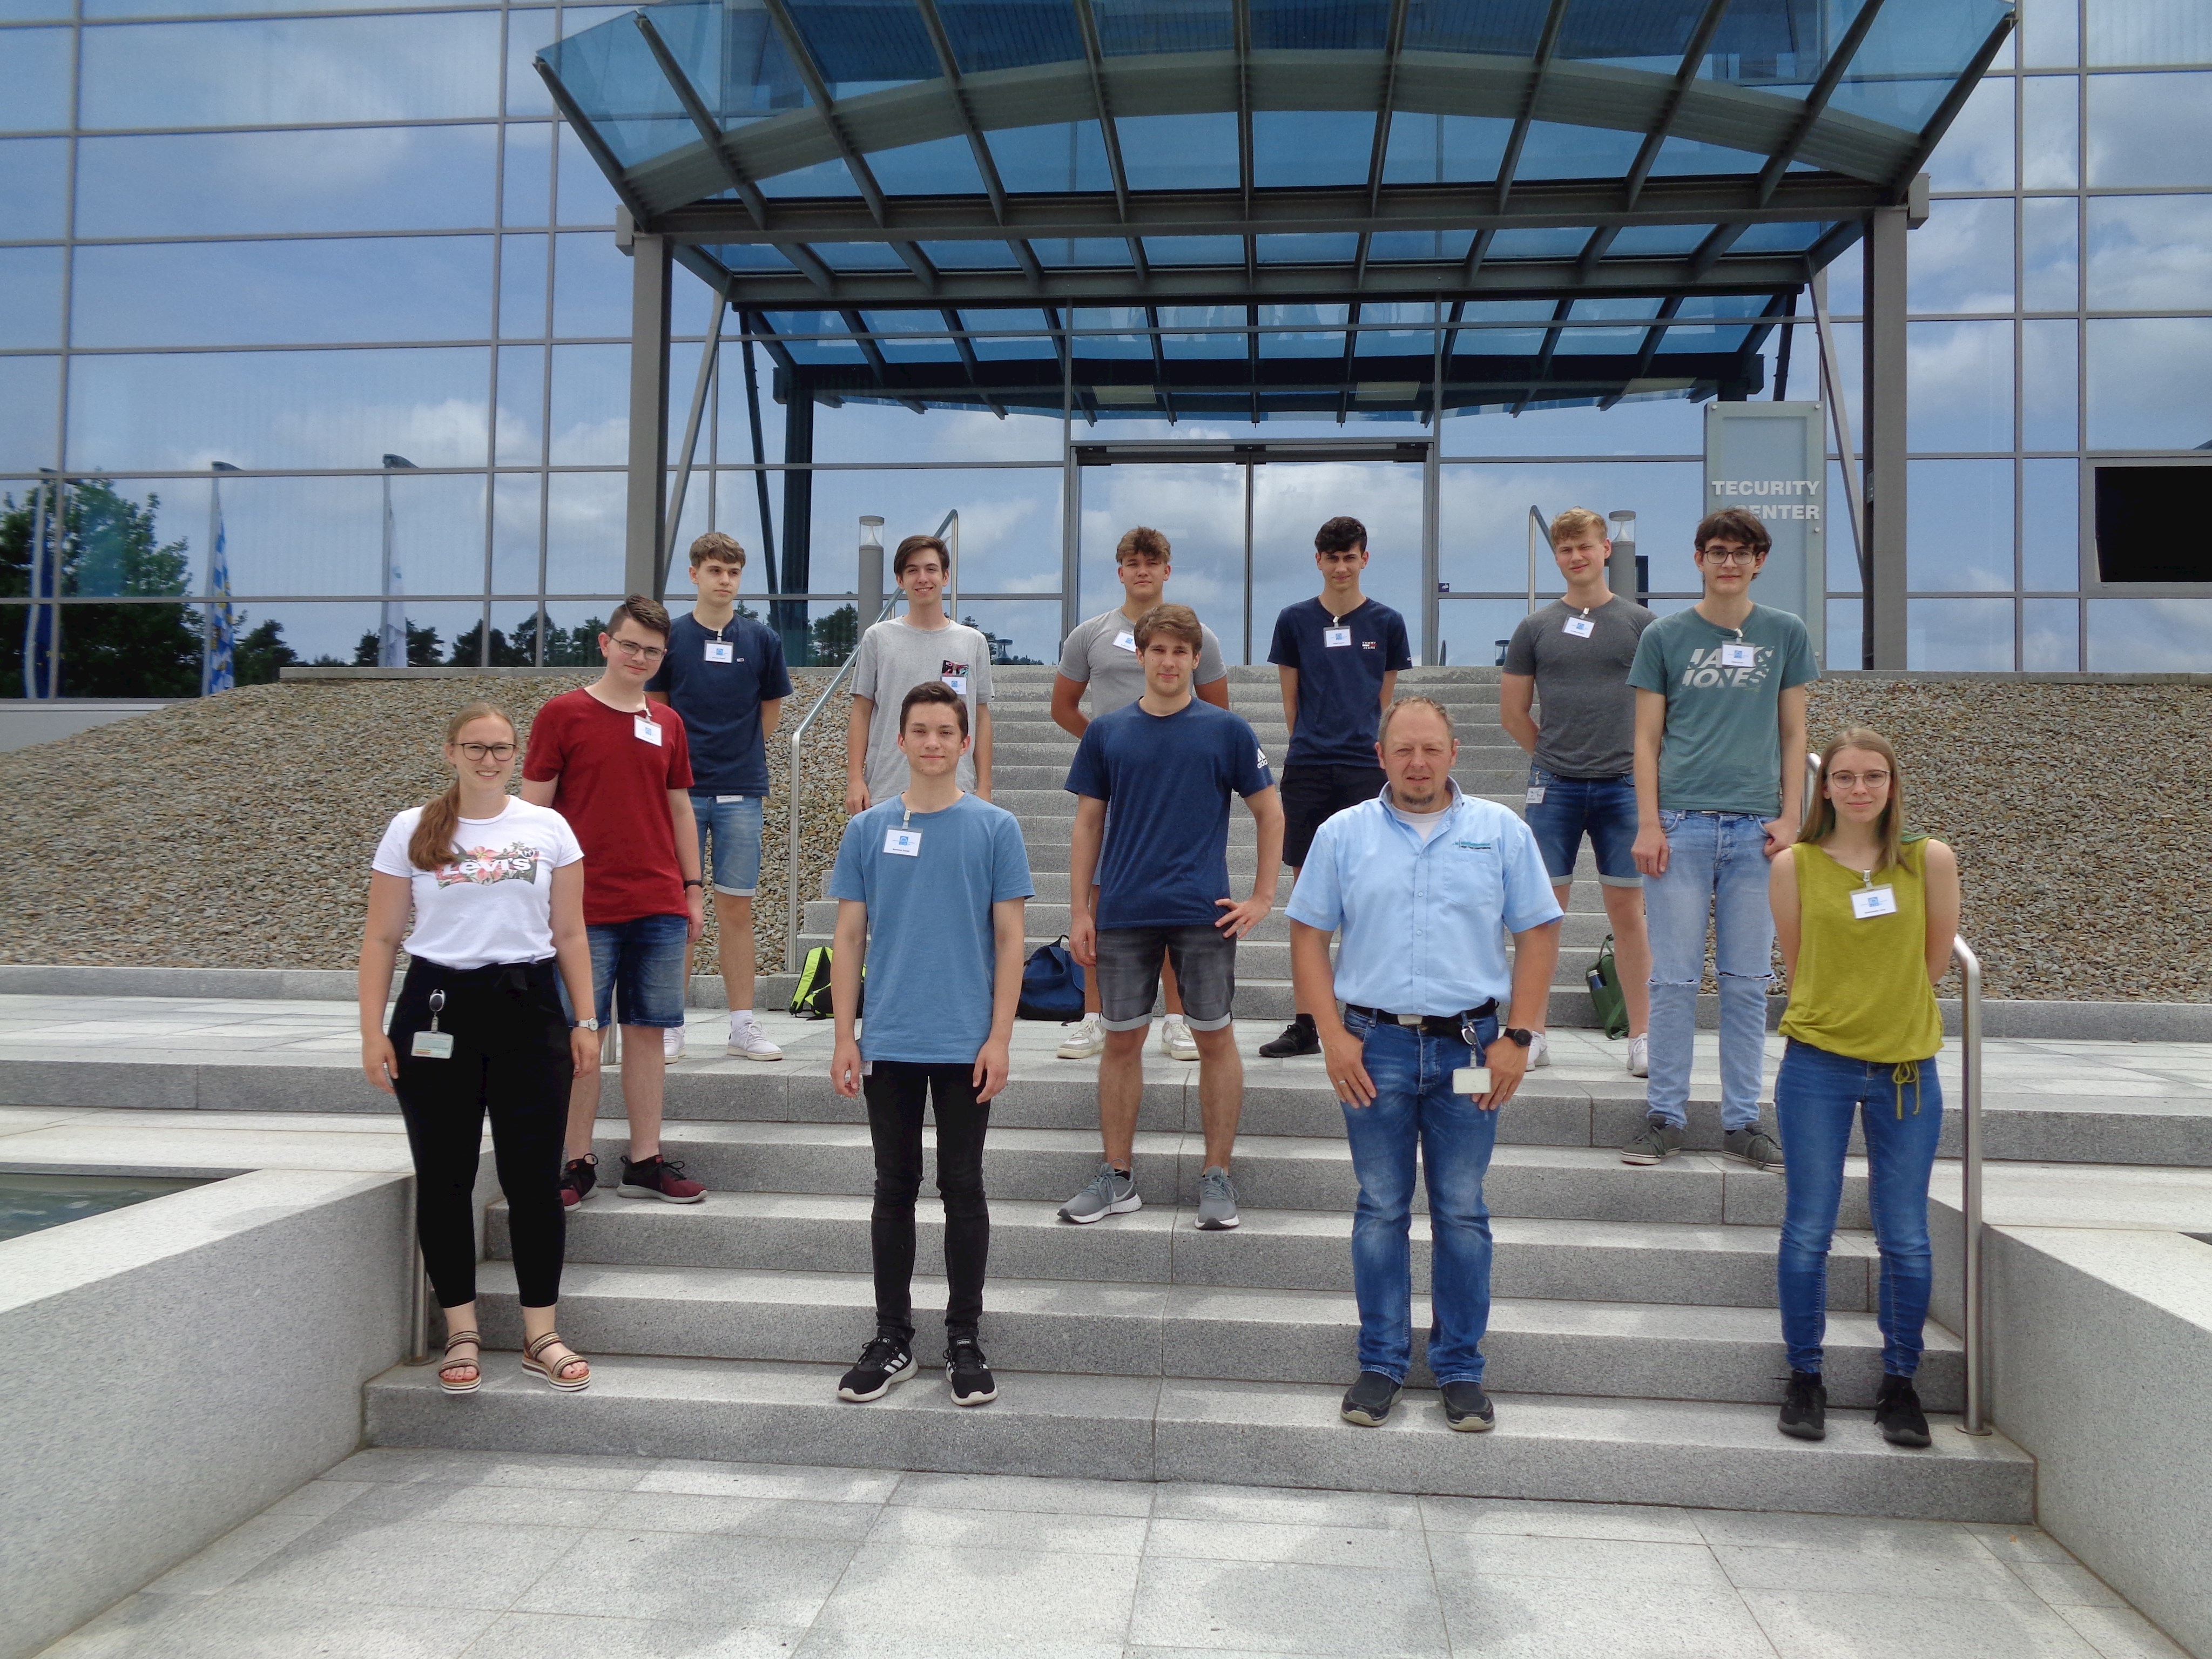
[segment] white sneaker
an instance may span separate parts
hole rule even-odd
[[[732,1017],[726,1051],[731,1056],[758,1061],[776,1061],[783,1059],[783,1051],[766,1037],[752,1017],[748,1015]]]
[[[663,1036],[665,1061],[671,1064],[679,1061],[684,1057],[686,1048],[686,1033],[684,1027],[665,1028]]]
[[[1064,1059],[1082,1059],[1093,1057],[1103,1052],[1105,1039],[1100,1014],[1087,1012],[1081,1020],[1063,1026],[1063,1037],[1056,1051],[1057,1057]]]
[[[1181,1061],[1196,1061],[1200,1057],[1200,1051],[1194,1037],[1185,1021],[1178,1017],[1163,1019],[1160,1040],[1161,1049],[1168,1057]]]
[[[1627,1069],[1630,1075],[1638,1078],[1649,1078],[1649,1035],[1638,1035],[1630,1038],[1627,1056]]]
[[[1550,1058],[1547,1036],[1544,1031],[1531,1032],[1532,1040],[1528,1054],[1527,1066],[1530,1070],[1548,1066]]]

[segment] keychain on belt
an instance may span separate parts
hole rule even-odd
[[[446,994],[441,989],[431,992],[428,1005],[431,1013],[431,1023],[427,1030],[417,1031],[413,1037],[410,1050],[411,1057],[441,1060],[452,1057],[454,1047],[454,1038],[453,1033],[438,1030],[438,1018],[446,1005]]]

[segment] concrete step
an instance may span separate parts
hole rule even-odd
[[[1595,878],[1595,867],[1585,853],[1571,887],[1567,909],[1569,915],[1602,915],[1604,912],[1603,890]],[[1031,868],[1031,876],[1036,892],[1029,904],[1029,915],[1035,916],[1042,904],[1066,905],[1069,896],[1068,873],[1064,862],[1060,869]],[[808,900],[803,908],[802,931],[826,934],[835,928],[836,901],[818,896]],[[1278,880],[1276,915],[1280,916],[1295,889],[1287,868]],[[1250,865],[1247,864],[1244,879],[1249,881]],[[1030,932],[1041,931],[1033,925]]]
[[[1060,939],[1070,931],[1069,907],[1066,901],[1050,902],[1040,898],[1029,901],[1024,910],[1025,932],[1031,948]],[[1611,933],[1611,924],[1593,897],[1591,909],[1571,909],[1563,921],[1562,948],[1587,948],[1594,952]],[[1286,942],[1290,936],[1287,910],[1279,904],[1240,941],[1239,971],[1246,969],[1246,952],[1255,944]],[[836,902],[817,899],[806,903],[802,918],[802,939],[807,944],[830,942],[834,937]]]
[[[1027,784],[1017,779],[1000,779],[994,774],[992,794],[994,803],[1013,813],[1022,824],[1026,836],[1052,825],[1073,822],[1079,797],[1060,787],[1066,777],[1063,772],[1060,780]],[[1527,775],[1525,767],[1509,769],[1477,769],[1462,767],[1453,773],[1464,793],[1486,796],[1505,794],[1520,786]],[[1230,821],[1232,845],[1239,839],[1249,840],[1257,826],[1250,813],[1231,805]],[[1022,768],[1024,774],[1041,769]]]
[[[1101,1284],[992,1275],[981,1337],[992,1358],[1012,1370],[1329,1384],[1356,1372],[1359,1313],[1350,1292],[1202,1285]],[[789,1361],[829,1365],[847,1363],[874,1328],[874,1286],[870,1274],[570,1263],[561,1285],[562,1332],[585,1353]],[[1645,1400],[1772,1401],[1783,1355],[1777,1314],[1769,1310],[1497,1298],[1484,1344],[1486,1382],[1510,1391]],[[1837,1312],[1826,1322],[1825,1374],[1839,1397],[1872,1396],[1881,1376],[1881,1337],[1870,1314]],[[480,1271],[479,1320],[490,1345],[519,1348],[523,1335],[511,1264],[492,1261]],[[1932,1328],[1916,1383],[1929,1410],[1961,1409],[1963,1376],[1956,1339]],[[944,1279],[918,1273],[912,1288],[917,1327],[941,1326],[947,1290]],[[1424,1357],[1429,1298],[1414,1296],[1412,1386],[1431,1383]]]
[[[1686,1152],[1656,1167],[1624,1165],[1614,1149],[1515,1145],[1498,1147],[1485,1186],[1492,1214],[1519,1218],[1777,1226],[1783,1218],[1783,1178],[1707,1152]],[[873,1151],[862,1124],[685,1121],[671,1125],[663,1139],[667,1152],[713,1191],[865,1195],[873,1191]],[[1233,1167],[1240,1202],[1255,1208],[1349,1212],[1358,1194],[1348,1150],[1341,1139],[1246,1134],[1238,1140]],[[994,1129],[983,1159],[987,1189],[997,1199],[1060,1203],[1096,1173],[1100,1156],[1096,1129],[1009,1128]],[[1195,1133],[1152,1132],[1137,1136],[1135,1170],[1140,1188],[1156,1203],[1194,1204],[1205,1148]],[[1848,1164],[1838,1224],[1856,1230],[1869,1226],[1863,1162]],[[602,1120],[594,1150],[611,1175],[625,1147],[617,1123]],[[926,1164],[933,1171],[933,1136],[925,1136]],[[606,1195],[607,1204],[656,1202]]]
[[[1352,1289],[1350,1214],[1245,1209],[1236,1244],[1194,1231],[1194,1211],[1161,1204],[1091,1228],[1063,1224],[1053,1202],[992,1200],[991,1273],[1015,1279],[1106,1284],[1239,1285],[1346,1292]],[[1494,1219],[1493,1295],[1504,1297],[1773,1309],[1777,1229],[1504,1218]],[[873,1201],[865,1195],[714,1193],[697,1206],[590,1201],[568,1212],[568,1263],[861,1274],[870,1272],[869,1220]],[[1870,1233],[1838,1231],[1830,1253],[1829,1307],[1840,1312],[1872,1309],[1875,1249]],[[917,1210],[918,1260],[925,1267],[943,1259],[944,1221],[933,1194],[926,1193]],[[1412,1221],[1412,1279],[1428,1283],[1431,1237],[1425,1216]],[[511,1255],[504,1201],[489,1211],[486,1249],[495,1259]]]
[[[2003,1437],[1966,1437],[1940,1419],[1931,1449],[1901,1454],[1881,1443],[1863,1411],[1832,1409],[1827,1440],[1804,1443],[1776,1433],[1773,1407],[1501,1395],[1492,1434],[1452,1433],[1433,1395],[1414,1390],[1383,1430],[1363,1432],[1340,1421],[1336,1386],[999,1373],[1000,1401],[983,1409],[959,1409],[935,1376],[925,1374],[869,1407],[836,1399],[836,1367],[764,1362],[617,1357],[596,1370],[590,1389],[550,1407],[545,1389],[505,1353],[487,1353],[484,1387],[460,1409],[440,1390],[433,1367],[395,1367],[366,1385],[366,1435],[369,1443],[1143,1480],[1156,1480],[2024,1523],[2033,1517],[2033,1461]]]
[[[1075,750],[1072,743],[1064,754],[1042,753],[1044,745],[1023,744],[1018,759],[994,748],[993,771],[994,799],[1012,811],[1018,807],[999,798],[1006,791],[1030,790],[1066,793],[1065,786]],[[1486,793],[1526,785],[1527,758],[1514,759],[1521,751],[1500,750],[1471,754],[1464,749],[1453,776],[1464,792]]]
[[[1024,842],[1032,874],[1047,871],[1065,872],[1070,866],[1070,850],[1067,841],[1073,818],[1054,820],[1034,819],[1024,826]],[[1252,818],[1241,807],[1231,813],[1226,841],[1226,864],[1231,880],[1241,891],[1249,891],[1256,865],[1256,832]]]

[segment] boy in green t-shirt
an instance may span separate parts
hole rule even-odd
[[[1749,591],[1768,554],[1771,540],[1757,517],[1738,508],[1706,516],[1693,538],[1705,595],[1694,607],[1661,618],[1641,635],[1629,677],[1636,693],[1634,775],[1638,824],[1632,856],[1645,881],[1645,908],[1652,955],[1646,1124],[1621,1152],[1629,1164],[1656,1164],[1680,1149],[1691,1078],[1698,998],[1711,915],[1721,1000],[1720,1056],[1723,1150],[1759,1169],[1780,1169],[1782,1149],[1758,1123],[1773,927],[1767,900],[1767,860],[1796,839],[1807,747],[1806,684],[1819,675],[1806,626],[1796,616],[1753,605]]]

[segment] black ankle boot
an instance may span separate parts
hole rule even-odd
[[[1800,1439],[1816,1441],[1825,1438],[1826,1391],[1821,1375],[1793,1370],[1789,1377],[1778,1424],[1782,1433]]]
[[[1925,1449],[1932,1443],[1927,1421],[1911,1377],[1885,1373],[1877,1394],[1875,1410],[1875,1423],[1886,1441],[1895,1446]]]

